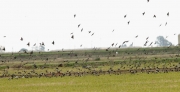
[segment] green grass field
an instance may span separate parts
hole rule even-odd
[[[64,78],[59,77],[55,78],[56,77],[48,78],[39,78],[19,79],[9,80],[5,78],[0,79],[0,86],[1,92],[179,92],[180,88],[180,78],[179,80],[180,73],[176,72],[172,72],[174,73],[169,73],[149,74],[133,74],[113,75],[108,75],[94,76],[88,75],[90,76],[76,77],[62,77]]]
[[[180,55],[179,57],[180,47],[163,47],[161,48],[143,48],[111,49],[107,51],[105,50],[87,50],[65,51],[43,52],[34,52],[33,54],[27,53],[4,53],[0,54],[0,92],[179,92],[180,88]],[[51,73],[57,73],[58,70],[66,76],[55,76]],[[83,75],[77,76],[78,72],[83,72]],[[101,70],[107,73],[97,73]],[[41,75],[42,74],[50,74],[49,76]],[[117,73],[120,68],[121,74]],[[115,52],[119,52],[116,56]],[[11,75],[15,75],[13,79]],[[14,78],[18,75],[18,79]],[[134,72],[130,72],[131,69]],[[59,66],[61,64],[64,66]],[[142,74],[142,69],[144,70]],[[95,71],[96,73],[91,73]],[[31,79],[31,74],[33,76]],[[71,74],[70,76],[67,74]]]

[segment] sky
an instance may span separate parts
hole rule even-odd
[[[178,35],[180,32],[180,0],[150,0],[148,3],[147,0],[0,0],[0,46],[5,46],[7,52],[15,51],[19,51],[22,47],[32,51],[33,43],[39,45],[39,43],[44,42],[45,44],[45,50],[61,50],[62,48],[67,49],[91,48],[96,47],[101,47],[103,48],[110,47],[112,43],[118,43],[117,46],[121,45],[124,41],[128,40],[127,46],[133,43],[133,46],[143,46],[146,40],[146,37],[149,37],[148,41],[153,43],[156,39],[156,37],[160,35],[165,37],[168,36],[167,40],[171,42],[175,45],[178,44]],[[74,39],[71,39],[71,32],[74,36]],[[55,45],[51,45],[52,41],[55,41]],[[30,46],[25,45],[30,41]],[[20,41],[21,37],[23,37],[24,41]],[[145,12],[144,17],[141,13]],[[152,17],[156,14],[156,18]],[[129,25],[128,25],[127,21],[130,21]],[[134,37],[138,34],[138,38]],[[169,11],[169,16],[166,15]],[[74,14],[77,16],[74,19]],[[127,15],[125,19],[123,16]],[[93,32],[95,35],[91,36]],[[92,33],[88,33],[89,30]],[[166,21],[167,25],[165,26]],[[80,27],[78,28],[79,23]],[[81,32],[82,27],[83,31]],[[79,46],[82,45],[82,47]]]

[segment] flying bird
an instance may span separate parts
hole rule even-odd
[[[91,36],[93,36],[95,34],[93,33]]]
[[[169,12],[168,11],[167,16],[169,16]]]
[[[166,27],[167,23],[166,21],[165,25]]]
[[[128,26],[130,22],[131,21],[128,21]]]
[[[30,42],[29,41],[27,45],[30,46]]]
[[[146,39],[147,41],[149,37],[147,37]]]
[[[76,16],[76,14],[74,14],[74,19]]]
[[[156,18],[156,15],[154,15],[153,18]]]
[[[82,33],[83,29],[82,27],[81,31]]]
[[[74,39],[74,35],[72,35],[71,38]]]
[[[160,25],[159,28],[161,25],[160,23]]]
[[[114,32],[114,31],[115,30],[111,31]]]
[[[4,37],[6,37],[5,35]]]
[[[124,17],[125,19],[127,15],[124,15]]]
[[[22,36],[20,40],[23,41],[23,40]]]
[[[4,46],[2,50],[6,51],[5,50],[5,48]]]
[[[55,42],[53,40],[52,44],[54,45]]]
[[[79,24],[78,27],[79,28],[81,24]]]
[[[91,33],[91,31],[87,31],[90,33]]]
[[[35,43],[33,46],[35,46],[37,44]]]
[[[139,35],[135,36],[135,38],[139,37],[137,36]]]
[[[141,13],[144,15],[145,13],[146,12]]]
[[[44,45],[45,46],[44,42],[43,41],[41,45]]]
[[[112,43],[112,47],[114,44],[115,43]]]
[[[149,0],[146,1],[149,2]]]

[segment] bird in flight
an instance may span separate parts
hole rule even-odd
[[[146,1],[149,2],[149,0]]]
[[[131,21],[128,21],[128,26],[130,22]]]
[[[54,41],[52,43],[54,46]]]
[[[165,25],[166,27],[167,23],[166,21]]]
[[[145,13],[146,12],[141,13],[144,15]]]
[[[45,46],[44,42],[43,41],[41,45],[44,45]]]
[[[79,28],[81,24],[79,24],[78,27]]]
[[[125,19],[127,15],[124,15],[124,17]]]
[[[22,36],[20,40],[23,41],[23,40]]]
[[[74,39],[74,35],[72,35],[71,38]]]
[[[149,37],[147,37],[146,39],[147,41]]]
[[[111,31],[114,32],[114,31],[115,30]]]
[[[169,12],[168,11],[167,16],[169,16]]]
[[[5,35],[4,37],[6,37]]]
[[[139,37],[137,36],[139,35],[135,36],[135,38]]]
[[[37,44],[35,43],[33,46],[35,46]]]
[[[30,42],[29,41],[27,45],[30,46]]]
[[[95,35],[94,34],[93,32],[91,36]]]
[[[156,15],[154,15],[153,18],[156,18]]]
[[[91,33],[91,31],[87,31],[90,33]]]
[[[6,51],[5,50],[5,48],[4,46],[2,50]]]
[[[74,14],[74,19],[76,16],[76,14]]]
[[[82,33],[83,29],[82,27],[81,31]]]

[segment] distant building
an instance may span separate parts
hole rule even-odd
[[[180,47],[180,33],[178,36],[178,44]]]

